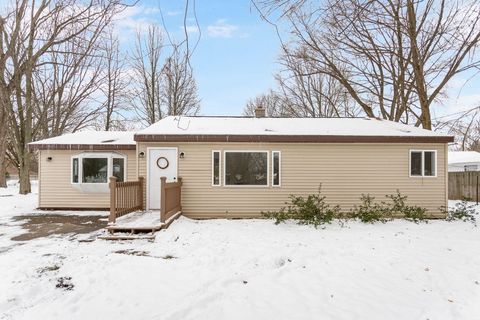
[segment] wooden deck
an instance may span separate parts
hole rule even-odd
[[[161,223],[160,218],[160,211],[155,211],[139,212],[137,211],[123,216],[117,219],[115,223],[111,224],[105,228],[108,232],[108,235],[98,237],[99,239],[110,240],[122,240],[145,239],[151,240],[155,239],[155,233],[160,230],[168,228],[171,223],[181,215],[181,211],[179,211],[166,221]]]

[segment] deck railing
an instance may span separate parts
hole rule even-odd
[[[117,182],[117,177],[110,177],[110,181],[109,185],[110,189],[110,209],[109,222],[114,223],[118,217],[120,217],[128,213],[143,209],[143,192],[144,178],[139,176],[138,181]]]
[[[166,177],[161,177],[160,200],[161,198],[160,211],[160,218],[161,222],[165,222],[177,213],[182,210],[181,203],[181,198],[182,178],[178,178],[178,182],[166,182]]]

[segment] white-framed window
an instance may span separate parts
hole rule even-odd
[[[272,151],[272,186],[280,186],[281,184],[281,152],[279,151]]]
[[[478,171],[478,165],[464,165],[464,171]]]
[[[220,174],[221,170],[221,152],[218,150],[213,150],[212,153],[212,186],[220,186],[221,184],[221,178]]]
[[[72,171],[71,180],[72,184],[107,184],[109,177],[113,176],[117,177],[117,181],[120,182],[126,181],[126,156],[115,152],[85,152],[80,154],[79,154],[72,157]]]
[[[409,161],[409,171],[410,177],[437,177],[437,150],[410,150]]]
[[[246,186],[267,187],[269,179],[269,158],[268,151],[262,151],[258,150],[250,151],[243,150],[239,151],[224,151],[224,186]]]

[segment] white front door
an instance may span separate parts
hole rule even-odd
[[[177,181],[177,148],[152,148],[148,150],[148,209],[153,209],[157,210],[160,209],[160,177],[166,177],[168,182],[173,182]]]

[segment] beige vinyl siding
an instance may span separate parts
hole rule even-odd
[[[40,150],[39,155],[40,178],[39,191],[39,208],[109,208],[109,193],[86,193],[73,186],[71,182],[71,170],[72,164],[71,160],[72,156],[82,153],[84,151],[54,150]],[[114,151],[126,156],[127,176],[127,180],[137,180],[136,169],[136,152],[133,150]],[[47,157],[52,157],[52,161],[47,161]],[[104,153],[110,151],[100,151]]]
[[[276,210],[283,206],[290,194],[305,195],[316,192],[321,184],[323,195],[327,196],[327,201],[333,205],[339,204],[343,211],[347,211],[357,204],[362,193],[375,196],[378,201],[386,200],[385,195],[395,193],[397,189],[408,197],[408,203],[425,207],[432,216],[442,217],[439,207],[446,205],[446,143],[433,144],[336,143],[289,143],[285,144],[277,143],[138,143],[138,152],[144,151],[147,156],[147,147],[178,147],[178,153],[184,152],[184,159],[178,159],[178,176],[183,177],[182,200],[183,214],[188,217],[197,218],[226,217],[258,217],[261,211]],[[269,150],[269,187],[247,187],[223,186],[224,150]],[[426,178],[409,177],[409,153],[411,149],[420,150],[437,150],[437,178]],[[271,187],[271,151],[281,151],[281,187]],[[221,174],[222,186],[211,186],[212,150],[221,150]],[[138,160],[138,174],[147,178],[146,165],[147,157]]]

